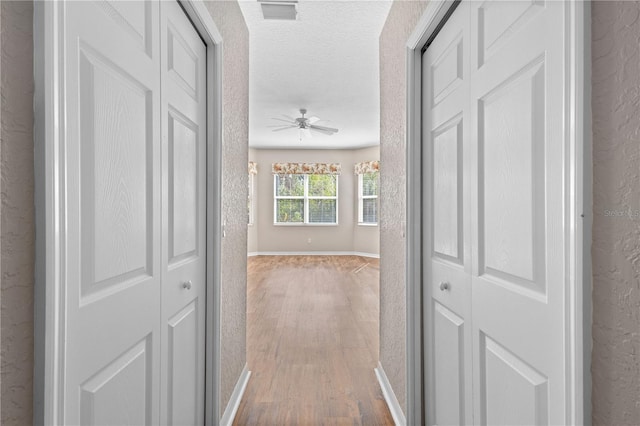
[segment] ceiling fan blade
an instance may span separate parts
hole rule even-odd
[[[315,130],[328,134],[330,134],[337,133],[339,130],[335,128],[326,127],[324,126],[310,125],[309,128]]]
[[[296,122],[296,119],[288,115],[284,114],[281,115],[289,120],[288,121],[292,122]]]
[[[301,135],[305,138],[312,138],[312,135],[308,128],[302,128],[304,129],[300,129],[300,131]]]
[[[311,116],[313,117],[309,117],[308,120],[310,124],[313,124],[318,122],[321,121],[320,118],[319,118],[315,116]]]
[[[297,126],[291,125],[290,126],[286,126],[274,129],[271,131],[277,132],[275,131],[280,131],[295,128],[297,128]]]
[[[272,119],[285,122],[291,124],[295,124],[295,120],[287,120],[280,118],[273,117]]]

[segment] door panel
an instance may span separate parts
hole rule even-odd
[[[564,83],[564,2],[524,1],[462,1],[423,54],[423,135],[426,172],[425,192],[427,244],[425,252],[426,325],[427,423],[432,424],[566,424],[565,320],[564,217],[563,201],[564,175],[563,127]],[[473,389],[473,410],[464,411],[472,397],[467,388]]]
[[[79,104],[82,166],[86,167],[81,184],[82,198],[82,221],[83,251],[87,259],[83,264],[83,296],[101,290],[125,285],[133,280],[139,280],[149,276],[153,250],[153,209],[149,204],[153,199],[153,177],[149,174],[152,170],[153,131],[152,92],[142,84],[129,76],[121,69],[86,46],[80,46],[80,91]]]
[[[544,115],[544,62],[536,61],[508,78],[478,101],[478,139],[479,189],[478,202],[479,216],[478,223],[479,241],[478,254],[480,275],[488,274],[544,292],[544,214],[543,181],[545,124]]]
[[[429,424],[452,425],[470,423],[472,419],[471,378],[471,327],[466,324],[470,316],[470,273],[471,269],[468,199],[468,184],[464,169],[468,168],[467,147],[469,138],[468,129],[469,110],[468,101],[469,68],[468,55],[468,32],[469,8],[462,7],[455,10],[447,24],[423,55],[423,68],[426,72],[423,82],[423,134],[427,143],[423,148],[424,162],[429,165],[424,183],[426,202],[424,226],[431,236],[429,244],[424,247],[427,282],[425,286],[426,306],[432,307],[426,313],[425,339],[430,356],[426,362],[426,373],[429,378],[427,390],[426,413]]]
[[[80,386],[81,392],[80,398],[81,404],[81,425],[109,424],[118,425],[133,424],[138,425],[149,424],[152,417],[152,411],[154,407],[151,390],[152,385],[150,368],[151,364],[150,341],[148,337],[138,343]],[[123,389],[127,389],[127,394],[122,393]]]
[[[462,220],[464,216],[458,206],[462,204],[462,159],[463,127],[462,116],[457,116],[451,121],[432,133],[433,148],[433,255],[462,264],[463,260],[463,243],[464,233]]]
[[[159,421],[160,357],[160,249],[160,148],[153,142],[160,140],[159,22],[145,18],[159,12],[156,3],[135,3],[122,7],[116,4],[92,2],[74,2],[65,5],[65,72],[64,76],[66,127],[64,150],[62,154],[65,180],[64,212],[66,227],[66,282],[60,296],[64,300],[66,328],[61,331],[65,370],[59,373],[64,377],[64,396],[63,423],[68,424],[113,424],[134,421],[139,424],[155,424]]]
[[[194,401],[198,401],[200,392],[198,380],[194,380],[199,373],[197,359],[193,359],[199,348],[199,329],[203,325],[198,323],[199,316],[196,301],[193,301],[168,321],[169,326],[168,345],[168,368],[171,387],[168,391],[168,418],[172,424],[181,425],[197,424],[199,416],[195,409]]]
[[[65,141],[61,155],[65,256],[66,279],[60,295],[66,320],[59,336],[64,369],[59,372],[64,389],[61,423],[90,425],[107,424],[202,424],[204,416],[205,223],[206,125],[206,48],[177,2],[69,2],[64,4],[64,59]]]
[[[480,334],[481,367],[480,374],[482,380],[481,386],[483,390],[482,399],[481,423],[487,425],[548,425],[548,379],[534,369],[524,361],[484,334]]]
[[[163,224],[162,285],[163,360],[162,368],[166,382],[162,389],[163,408],[161,414],[162,423],[171,425],[202,424],[204,420],[205,288],[205,255],[206,233],[205,225],[206,173],[206,47],[177,2],[161,2],[162,92],[163,168],[169,172],[163,178],[164,199],[168,201],[163,207]]]
[[[565,297],[563,200],[564,134],[562,122],[564,98],[564,6],[562,2],[519,4],[515,2],[471,2],[472,34],[480,34],[485,30],[478,26],[487,10],[504,11],[513,23],[499,35],[500,41],[493,44],[491,54],[471,76],[471,114],[477,125],[477,170],[474,175],[478,182],[477,201],[473,205],[475,226],[473,240],[472,308],[473,312],[475,392],[478,396],[475,413],[485,424],[566,424],[566,377],[564,361]],[[479,45],[471,50],[472,63],[481,63],[482,52]]]
[[[465,321],[454,313],[436,301],[433,306],[434,314],[434,340],[438,343],[434,347],[434,376],[436,392],[434,396],[436,409],[435,423],[441,425],[460,425],[465,423],[465,386],[468,385],[468,380],[465,376]]]
[[[187,257],[197,255],[197,243],[198,221],[198,143],[198,126],[176,111],[170,110],[168,120],[169,156],[169,199],[169,263],[174,263]]]

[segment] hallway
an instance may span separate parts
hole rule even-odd
[[[379,303],[379,260],[355,256],[258,256],[248,258],[247,331],[247,346],[248,366],[252,373],[233,425],[327,425],[332,424],[367,425],[392,425],[393,421],[382,394],[374,373],[378,357]]]

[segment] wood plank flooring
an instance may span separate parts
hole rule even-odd
[[[248,366],[252,374],[233,425],[394,425],[374,373],[378,357],[379,313],[379,264],[377,259],[354,256],[257,256],[248,259],[247,342]]]

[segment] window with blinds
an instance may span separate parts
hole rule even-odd
[[[378,185],[379,181],[377,172],[372,173],[358,174],[358,191],[359,197],[358,220],[358,224],[376,225],[378,221]]]
[[[338,198],[338,176],[327,174],[275,174],[274,179],[274,223],[279,224],[337,224]]]

